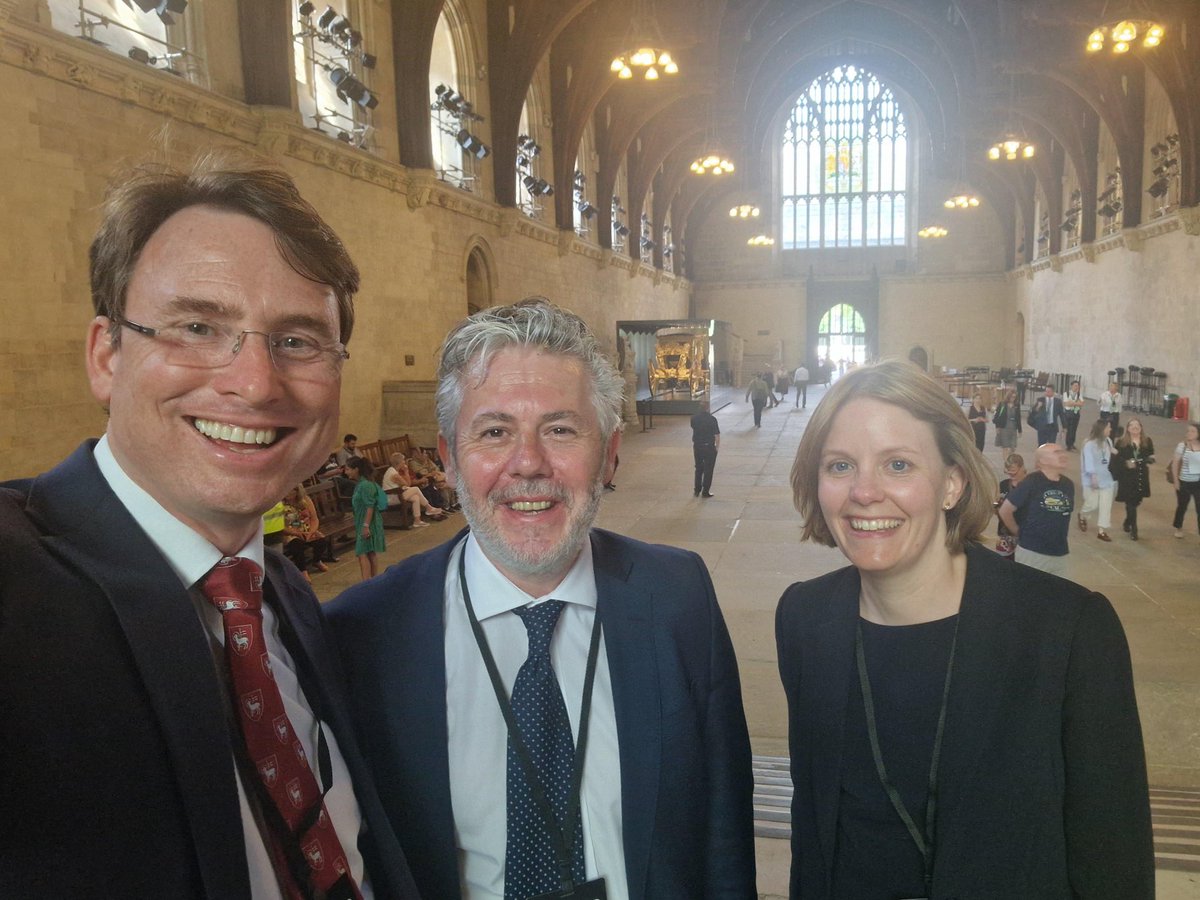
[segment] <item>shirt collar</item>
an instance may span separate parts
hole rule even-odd
[[[94,458],[102,475],[118,499],[164,557],[185,587],[190,587],[206,575],[225,555],[190,527],[171,514],[148,493],[131,479],[113,455],[105,434],[94,448]],[[258,532],[236,555],[252,560],[263,569],[265,560],[261,526]]]
[[[554,590],[542,597],[533,597],[515,585],[489,560],[472,533],[468,537],[464,548],[467,583],[476,617],[481,621],[496,615],[526,606],[536,605],[552,598],[593,608],[597,606],[597,595],[590,538],[584,541],[583,549],[567,574]]]

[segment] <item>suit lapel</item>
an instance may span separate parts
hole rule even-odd
[[[1005,701],[1004,688],[1014,682],[1005,675],[1012,662],[1005,650],[1021,637],[1010,634],[1014,613],[1008,600],[1016,589],[1012,583],[1013,565],[979,545],[967,547],[968,569],[960,613],[958,642],[948,704],[945,736],[939,775],[939,798],[938,831],[948,845],[959,830],[953,827],[954,817],[972,793],[978,760],[983,757],[984,746],[995,732],[995,724]]]
[[[844,571],[806,642],[803,652],[802,681],[810,681],[814,686],[803,691],[813,708],[802,714],[810,722],[823,723],[811,735],[810,777],[813,801],[818,810],[818,832],[828,872],[832,872],[839,809],[844,730],[854,659],[854,629],[858,615],[860,584],[857,571],[851,568]]]
[[[195,844],[199,866],[208,896],[249,897],[249,880],[226,714],[208,638],[185,587],[101,477],[88,442],[58,467],[36,480],[29,494],[29,512],[42,523],[47,549],[67,564],[92,578],[106,597],[118,619],[153,713],[159,720]]]
[[[621,544],[602,532],[592,531],[593,555],[598,597],[597,613],[601,619],[611,679],[620,754],[623,844],[630,896],[639,899],[646,881],[656,811],[661,761],[661,695],[655,653],[652,589],[644,578],[647,573],[636,572]]]

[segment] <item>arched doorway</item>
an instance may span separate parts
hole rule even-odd
[[[924,371],[928,371],[929,367],[928,354],[925,348],[920,346],[914,346],[910,351],[908,355],[908,359]]]
[[[467,259],[466,274],[467,314],[470,315],[493,305],[491,280],[487,261],[481,248],[477,246],[470,251]]]
[[[836,303],[821,316],[817,331],[817,354],[819,359],[825,359],[840,372],[844,372],[846,366],[863,364],[867,358],[867,336],[863,316],[855,307],[847,303]]]

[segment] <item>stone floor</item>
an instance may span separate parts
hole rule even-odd
[[[839,551],[799,542],[799,521],[791,503],[788,476],[796,446],[822,389],[810,389],[808,410],[795,410],[790,402],[764,413],[762,429],[753,429],[750,405],[731,392],[718,393],[713,405],[723,433],[711,500],[693,498],[690,435],[686,418],[657,416],[652,431],[631,426],[624,437],[615,491],[605,495],[598,525],[640,539],[686,547],[700,553],[710,568],[739,658],[746,711],[755,754],[786,756],[785,702],[777,674],[773,628],[774,605],[791,582],[811,578],[844,564]],[[1117,528],[1109,545],[1096,540],[1094,524],[1086,535],[1072,529],[1069,577],[1106,594],[1116,607],[1129,637],[1152,786],[1200,788],[1200,541],[1192,511],[1184,541],[1172,538],[1173,493],[1162,475],[1162,465],[1183,434],[1182,424],[1147,415],[1143,425],[1158,447],[1160,463],[1151,482],[1155,494],[1141,506],[1140,542],[1133,542]],[[763,898],[786,897],[788,856],[786,840],[758,838],[759,889]],[[407,532],[388,531],[387,564],[433,546],[453,535],[464,521],[457,516],[431,527]],[[1159,868],[1159,900],[1200,900],[1200,872]],[[352,551],[314,584],[325,600],[359,577]],[[1200,832],[1175,839],[1195,863],[1200,857]],[[1026,429],[1018,449],[1032,462],[1033,435]],[[993,430],[989,427],[988,457],[1000,471],[1000,452],[990,446]],[[1082,421],[1094,421],[1095,407],[1089,403]]]

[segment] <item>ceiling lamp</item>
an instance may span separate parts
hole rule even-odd
[[[1129,52],[1137,44],[1144,48],[1149,49],[1159,46],[1165,35],[1165,29],[1163,25],[1152,19],[1149,11],[1140,0],[1132,0],[1124,5],[1125,15],[1118,19],[1111,19],[1095,27],[1087,37],[1086,48],[1089,53],[1097,53],[1104,49],[1107,42],[1113,54],[1123,54]]]
[[[1035,145],[1010,133],[1002,140],[993,145],[987,152],[989,160],[1004,160],[1011,161],[1032,158],[1036,152]]]
[[[732,207],[729,211],[729,217],[744,219],[749,218],[757,218],[761,215],[759,207],[749,204],[742,204]]]
[[[693,161],[690,167],[692,172],[702,175],[708,174],[717,175],[732,173],[735,169],[734,163],[720,154],[714,153],[708,153]]]
[[[931,225],[923,228],[918,231],[918,237],[923,238],[931,238],[935,239],[944,237],[948,235],[948,229],[939,225]]]
[[[616,73],[620,79],[628,80],[639,74],[646,80],[657,80],[661,74],[675,75],[680,71],[668,50],[646,46],[625,52],[613,58],[610,65],[610,70]]]
[[[775,245],[775,240],[771,237],[765,234],[760,234],[747,239],[747,245],[753,247],[769,247]]]
[[[978,197],[968,192],[960,192],[945,200],[943,205],[947,209],[971,209],[976,208],[980,205],[980,201]]]

